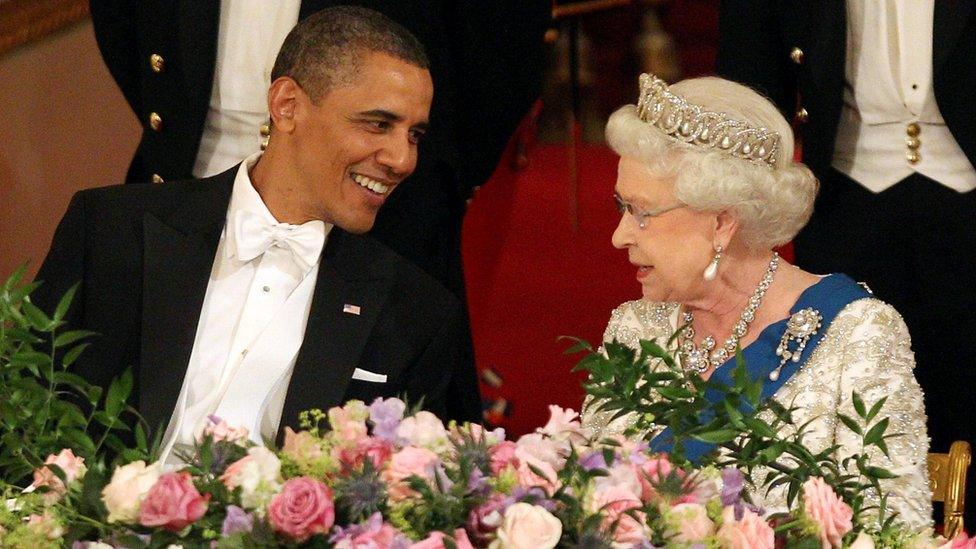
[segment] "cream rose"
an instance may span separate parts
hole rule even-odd
[[[248,449],[248,455],[230,465],[221,477],[221,481],[230,489],[241,487],[241,506],[245,509],[258,509],[264,507],[281,486],[281,463],[277,456],[265,447],[257,446]]]
[[[109,513],[108,522],[112,523],[117,522],[133,524],[138,520],[141,504],[149,490],[157,481],[161,475],[161,464],[157,462],[147,466],[144,461],[140,460],[135,462],[116,468],[109,483],[102,491],[102,499]]]
[[[496,539],[489,545],[490,549],[550,549],[555,547],[561,538],[562,526],[559,520],[544,508],[522,502],[509,506],[505,513],[500,526],[496,531]]]

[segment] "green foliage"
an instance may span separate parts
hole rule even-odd
[[[96,335],[90,331],[65,329],[65,319],[76,291],[75,286],[64,295],[50,316],[31,302],[30,295],[41,283],[23,283],[26,268],[22,266],[0,286],[0,487],[26,486],[34,469],[42,465],[47,456],[68,448],[84,459],[89,471],[79,491],[69,492],[77,517],[89,513],[95,517],[104,511],[95,488],[104,484],[106,469],[104,460],[110,451],[127,460],[152,458],[157,444],[150,444],[138,415],[126,402],[132,392],[133,380],[130,371],[114,380],[105,391],[68,370]],[[136,418],[136,448],[127,448],[120,435],[130,431],[130,426],[121,418],[126,415]],[[50,468],[63,479],[63,474],[58,468]]]
[[[571,352],[588,351],[576,368],[590,373],[583,389],[594,399],[589,404],[599,411],[610,411],[615,419],[630,414],[636,419],[627,433],[650,440],[664,427],[669,427],[675,443],[669,459],[676,465],[734,467],[744,472],[748,482],[762,491],[786,485],[788,505],[793,506],[805,481],[813,477],[822,477],[854,511],[856,524],[876,523],[897,532],[892,518],[885,508],[867,505],[867,495],[872,493],[885,501],[879,481],[896,477],[889,471],[870,464],[868,453],[871,446],[888,456],[887,439],[898,435],[886,434],[890,419],[878,417],[887,399],[883,398],[869,407],[855,391],[851,396],[856,418],[837,413],[839,422],[861,438],[860,448],[840,448],[836,445],[814,453],[803,443],[810,423],[797,425],[794,418],[797,408],[783,405],[773,399],[761,400],[764,379],[750,379],[741,352],[737,353],[731,385],[701,378],[697,373],[684,371],[665,348],[654,341],[641,341],[639,352],[615,341],[606,343],[602,353],[593,351],[590,344],[577,340]],[[689,463],[684,453],[685,445],[692,439],[715,444],[716,448],[698,464]],[[721,396],[714,402],[706,398],[706,392]],[[760,482],[758,471],[763,471],[766,477]],[[867,520],[868,514],[877,520]]]

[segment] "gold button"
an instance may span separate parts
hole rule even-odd
[[[157,183],[155,184],[163,183],[164,179],[158,174],[154,173],[151,178],[152,183]]]
[[[790,57],[793,62],[798,65],[803,63],[804,56],[804,52],[798,47],[793,47],[790,52]]]
[[[920,140],[916,137],[907,137],[906,140],[906,145],[911,149],[915,150],[919,149],[921,144]]]
[[[159,114],[155,112],[151,112],[149,115],[149,124],[151,128],[155,131],[160,131],[162,127],[162,120]]]
[[[921,159],[921,155],[917,151],[911,150],[906,153],[906,158],[909,163],[914,165],[918,163]]]
[[[264,137],[266,137],[270,136],[271,130],[269,125],[267,124],[263,124],[260,128],[260,135]]]
[[[809,120],[809,114],[807,110],[803,107],[797,110],[795,117],[797,121],[804,123]]]
[[[156,73],[160,73],[164,71],[165,65],[165,61],[163,57],[158,54],[154,53],[150,55],[149,60],[152,71]]]
[[[906,130],[907,135],[911,137],[917,137],[920,133],[920,127],[918,123],[912,122],[907,125]]]

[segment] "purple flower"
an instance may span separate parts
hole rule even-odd
[[[723,506],[735,505],[740,502],[741,494],[744,484],[744,478],[742,472],[735,468],[729,467],[722,470],[721,473],[723,484],[721,492],[721,501]]]
[[[469,513],[465,528],[472,541],[479,546],[487,546],[494,537],[495,532],[502,522],[505,509],[514,502],[507,498],[497,494],[484,503],[472,509]]]
[[[377,397],[369,407],[370,421],[373,425],[373,435],[392,443],[396,441],[396,432],[405,411],[405,406],[404,402],[398,399],[394,398],[385,399]]]
[[[581,457],[578,464],[586,471],[591,471],[595,469],[608,469],[608,465],[606,462],[602,451],[593,451]]]
[[[471,492],[487,496],[490,494],[492,489],[489,480],[480,469],[476,467],[472,470],[467,483],[467,489]]]
[[[221,535],[226,537],[239,532],[243,532],[247,533],[252,531],[254,518],[251,514],[245,512],[242,508],[230,504],[227,508],[227,513],[222,525]]]

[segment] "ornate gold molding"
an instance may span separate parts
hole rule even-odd
[[[44,37],[84,18],[89,15],[88,0],[0,0],[0,55],[31,41]]]

